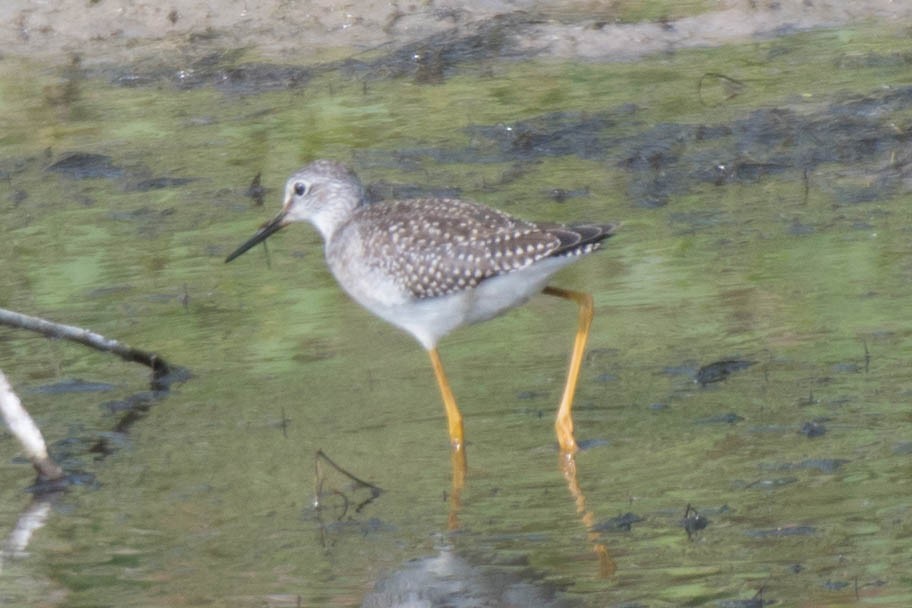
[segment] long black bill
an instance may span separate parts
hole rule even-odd
[[[248,240],[241,245],[225,259],[225,264],[230,262],[258,244],[264,241],[270,236],[284,227],[285,212],[284,210],[274,218],[265,224]]]

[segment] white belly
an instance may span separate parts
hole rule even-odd
[[[376,315],[411,334],[427,349],[433,349],[440,339],[458,327],[487,320],[523,303],[545,287],[550,277],[561,268],[578,260],[576,256],[544,259],[528,267],[484,280],[477,287],[440,297],[419,299],[401,291],[389,278],[377,272],[347,273],[334,273],[340,284],[350,296]]]

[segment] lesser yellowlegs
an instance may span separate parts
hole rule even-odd
[[[295,172],[287,182],[282,210],[225,259],[228,263],[290,223],[308,221],[324,236],[326,261],[333,275],[348,294],[371,312],[413,335],[428,351],[445,406],[451,443],[455,452],[463,452],[464,441],[463,422],[436,348],[439,340],[455,328],[490,319],[541,292],[575,301],[579,307],[578,325],[568,376],[554,426],[562,453],[569,456],[577,451],[571,413],[573,398],[593,314],[593,302],[590,294],[546,286],[552,274],[600,247],[601,242],[613,234],[616,224],[557,224],[528,222],[474,202],[443,198],[396,200],[367,203],[358,177],[342,163],[320,159]]]

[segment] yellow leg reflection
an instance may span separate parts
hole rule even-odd
[[[572,291],[548,286],[542,292],[546,294],[571,300],[579,304],[578,326],[571,357],[567,379],[558,411],[555,424],[555,428],[562,455],[571,455],[577,452],[578,448],[573,432],[572,405],[587,340],[594,312],[592,296],[586,293]]]
[[[585,497],[578,483],[575,456],[562,451],[560,458],[560,465],[575,503],[577,512],[587,530],[587,536],[592,545],[593,551],[597,556],[599,563],[599,576],[606,579],[616,572],[616,563],[611,556],[606,545],[598,540],[600,535],[592,530],[595,523],[595,517],[592,511],[587,508]]]
[[[555,422],[555,428],[560,449],[560,466],[576,506],[577,513],[586,529],[588,538],[599,561],[599,575],[604,578],[610,577],[616,571],[616,564],[611,557],[605,544],[600,542],[598,533],[591,531],[596,521],[592,511],[587,509],[586,500],[578,482],[575,455],[578,449],[573,430],[572,406],[587,341],[594,313],[594,305],[592,296],[586,293],[567,290],[548,286],[542,292],[546,294],[574,301],[579,305],[578,325],[573,347],[567,379]]]
[[[452,479],[451,490],[449,497],[450,507],[448,519],[448,530],[453,531],[459,529],[459,523],[458,518],[461,505],[461,496],[464,485],[466,473],[466,453],[464,448],[451,451]]]
[[[444,404],[448,423],[448,429],[451,447],[452,480],[450,498],[449,530],[454,530],[458,528],[458,514],[461,502],[461,496],[465,481],[467,462],[462,415],[459,410],[442,365],[437,349],[433,348],[428,351]]]

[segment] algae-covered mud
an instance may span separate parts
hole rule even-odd
[[[148,370],[72,345],[5,328],[0,331],[0,364],[74,483],[47,501],[33,501],[33,473],[10,434],[0,432],[0,603],[19,606],[616,606],[909,605],[909,476],[912,453],[909,306],[912,284],[911,22],[904,9],[870,2],[804,12],[797,6],[616,3],[610,15],[583,6],[401,7],[396,19],[349,10],[350,26],[324,15],[309,22],[287,2],[233,22],[232,2],[198,19],[189,7],[145,9],[170,24],[151,32],[152,17],[117,22],[116,3],[92,2],[97,31],[16,1],[2,8],[17,21],[0,62],[0,306],[80,326],[158,353],[190,373],[164,391],[149,384]],[[428,358],[414,341],[351,303],[325,269],[318,233],[306,226],[290,227],[228,266],[223,258],[278,210],[286,175],[314,158],[336,158],[356,168],[373,199],[435,195],[468,197],[536,221],[623,221],[603,250],[556,276],[554,285],[593,293],[597,312],[577,394],[575,479],[560,469],[552,424],[576,323],[576,307],[549,297],[448,337],[439,347],[465,418],[469,464],[458,512],[454,513],[446,424]],[[597,36],[642,41],[595,52]],[[313,35],[296,47],[288,37],[297,25]],[[714,29],[732,10],[754,17]]]

